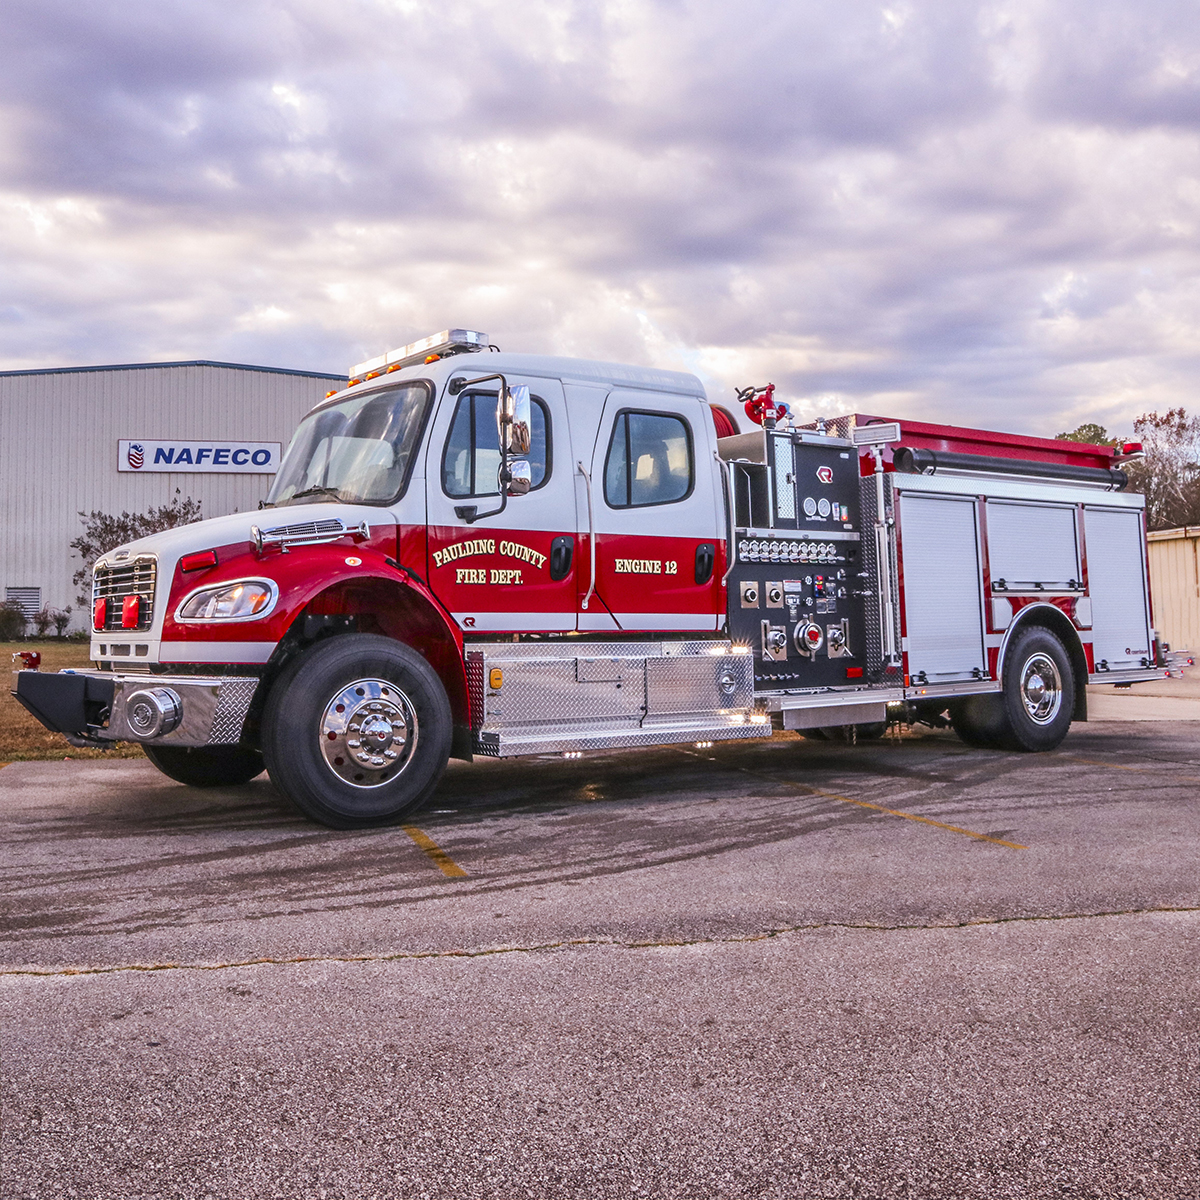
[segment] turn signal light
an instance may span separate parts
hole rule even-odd
[[[107,598],[100,598],[95,601],[93,613],[93,628],[97,630],[103,630],[107,619],[107,609],[108,603]]]
[[[184,556],[180,562],[181,571],[188,572],[204,569],[218,565],[218,560],[215,550],[204,551]]]
[[[141,603],[141,598],[138,594],[124,597],[122,604],[122,629],[135,629],[139,623]]]

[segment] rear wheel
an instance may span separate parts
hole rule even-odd
[[[146,756],[160,771],[175,781],[193,787],[239,786],[248,782],[265,770],[264,757],[257,751],[243,746],[216,746],[189,748],[185,747],[142,745]]]
[[[452,716],[446,693],[436,673],[415,650],[385,637],[353,633],[318,643],[292,663],[274,684],[267,700],[262,722],[264,754],[273,783],[309,817],[333,828],[363,828],[393,823],[415,811],[432,794],[447,764],[451,744]]]
[[[1062,642],[1052,632],[1040,627],[1029,627],[1018,634],[1004,661],[1003,692],[964,698],[951,706],[951,720],[958,735],[969,745],[1037,752],[1055,748],[1064,740],[1074,717],[1075,672]]]

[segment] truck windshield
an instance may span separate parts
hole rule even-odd
[[[269,506],[334,500],[363,503],[388,503],[398,498],[406,486],[429,406],[430,390],[426,383],[414,382],[348,399],[310,414],[296,430],[266,501]]]

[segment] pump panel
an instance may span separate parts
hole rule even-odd
[[[864,597],[870,586],[862,571],[858,452],[841,438],[802,439],[797,433],[766,431],[767,451],[764,465],[734,463],[735,499],[739,529],[735,532],[736,560],[728,580],[732,640],[752,648],[757,692],[867,684]],[[769,505],[754,503],[749,481],[765,469]],[[739,475],[748,481],[744,493],[737,490]],[[748,523],[767,516],[762,528]]]

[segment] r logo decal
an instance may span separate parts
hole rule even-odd
[[[820,482],[824,484],[830,484],[833,480],[833,472],[831,468],[827,466],[821,466],[817,469],[816,474]]]

